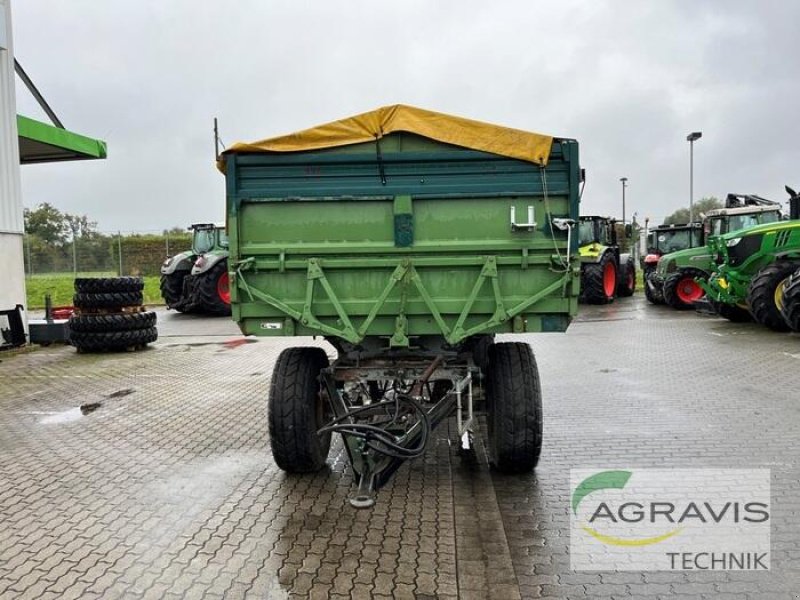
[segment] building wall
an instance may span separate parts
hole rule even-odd
[[[18,304],[25,306],[25,289],[22,234],[24,229],[23,214],[20,186],[20,164],[16,115],[15,88],[10,0],[0,0],[0,309],[14,308]]]

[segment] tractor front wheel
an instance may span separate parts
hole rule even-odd
[[[755,321],[775,331],[788,331],[789,327],[781,313],[784,298],[783,293],[783,283],[800,267],[800,263],[793,261],[777,261],[761,269],[751,281],[748,289],[747,298],[748,305]]]
[[[691,268],[686,268],[672,274],[665,280],[663,288],[663,295],[665,303],[678,310],[684,310],[692,308],[695,302],[701,299],[706,293],[695,279],[699,278],[704,279],[708,277],[702,270]]]
[[[613,301],[617,287],[617,267],[615,258],[611,252],[606,252],[597,263],[584,264],[582,269],[581,294],[584,301],[590,304],[605,304]]]
[[[161,294],[168,308],[183,312],[182,304],[182,295],[184,278],[189,272],[185,270],[180,271],[176,271],[170,274],[162,274],[160,280],[160,288]]]
[[[203,310],[211,314],[224,315],[231,315],[231,310],[230,301],[229,278],[227,266],[227,260],[221,260],[203,274],[196,276],[198,279],[196,291],[199,303]]]
[[[268,419],[270,442],[273,456],[279,468],[290,473],[305,473],[317,471],[324,466],[331,445],[331,433],[318,436],[317,431],[326,424],[328,415],[327,402],[321,391],[319,379],[320,371],[329,365],[328,357],[321,348],[311,347],[288,348],[280,354],[272,376],[268,406]]]
[[[644,282],[644,290],[646,299],[651,303],[655,305],[659,305],[664,304],[663,294],[662,293],[661,288],[657,287],[653,280],[654,273],[650,272],[645,275]]]
[[[628,260],[623,269],[622,277],[616,290],[619,297],[629,297],[634,294],[636,285],[636,270],[633,260]]]
[[[788,280],[784,282],[782,292],[782,301],[781,312],[785,321],[791,330],[796,332],[800,332],[800,268],[794,272],[794,273]]]
[[[543,429],[542,398],[538,370],[534,355],[529,345],[522,343],[498,343],[490,346],[487,394],[487,417],[489,454],[490,462],[498,471],[512,473],[528,472],[536,466],[541,452]]]

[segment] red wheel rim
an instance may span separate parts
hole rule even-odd
[[[703,297],[705,291],[691,278],[687,277],[680,280],[676,287],[676,293],[680,301],[686,304],[691,304]]]
[[[603,279],[603,284],[605,295],[609,298],[613,297],[616,287],[616,269],[613,262],[609,262],[604,266]]]
[[[220,299],[226,304],[230,304],[229,276],[228,272],[224,272],[220,277],[217,284],[217,292]]]

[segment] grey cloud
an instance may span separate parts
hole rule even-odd
[[[160,229],[194,220],[219,219],[224,209],[224,182],[212,164],[211,119],[219,116],[224,141],[252,140],[288,132],[392,103],[402,102],[510,126],[578,138],[589,177],[583,211],[620,215],[620,175],[630,177],[628,212],[659,219],[688,202],[688,131],[700,129],[705,135],[696,145],[696,197],[742,190],[782,199],[784,182],[800,185],[795,144],[798,59],[791,30],[800,19],[800,4],[783,2],[554,2],[365,2],[239,2],[223,5],[207,1],[54,3],[40,0],[13,3],[16,53],[69,128],[108,140],[109,160],[92,164],[48,165],[23,168],[24,201],[29,205],[48,200],[64,210],[89,214],[104,229]],[[40,114],[23,89],[18,89],[20,112]]]

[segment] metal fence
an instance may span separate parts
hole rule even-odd
[[[131,275],[143,276],[158,275],[160,266],[166,257],[191,248],[191,234],[140,232],[115,232],[111,233],[93,233],[75,238],[63,243],[49,243],[33,235],[24,235],[24,250],[25,272],[28,277],[33,277],[54,274],[80,274]]]

